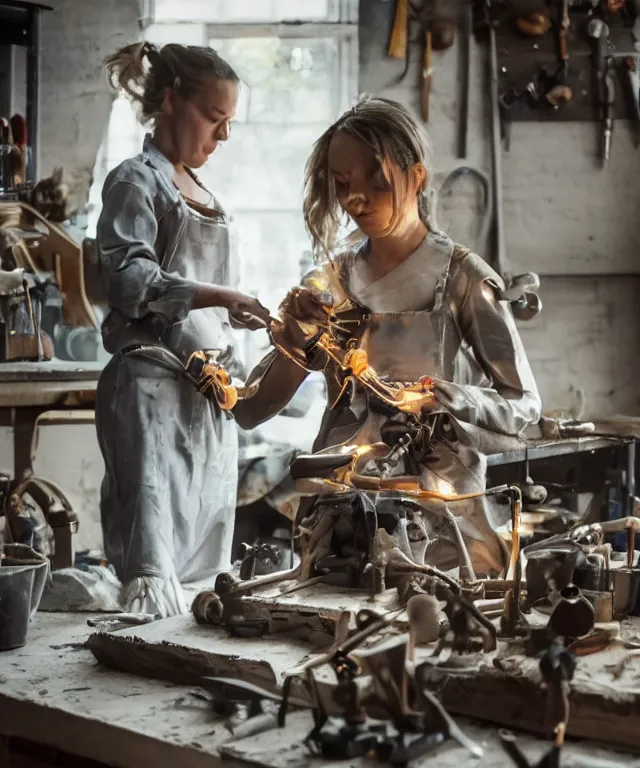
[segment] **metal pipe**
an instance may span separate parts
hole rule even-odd
[[[39,164],[39,106],[40,52],[41,10],[36,7],[30,7],[28,11],[29,29],[29,44],[27,50],[27,115],[26,115],[29,144],[31,148],[33,181],[37,181]]]
[[[461,47],[460,110],[460,121],[458,141],[458,158],[466,159],[468,151],[468,138],[470,95],[471,69],[471,48],[473,16],[472,0],[467,0],[463,9],[463,18]]]
[[[489,69],[491,108],[491,141],[493,173],[492,177],[493,187],[494,225],[494,265],[497,272],[503,279],[505,278],[506,264],[504,237],[503,211],[502,168],[499,94],[498,63],[497,46],[495,28],[489,18]]]
[[[635,438],[628,444],[627,461],[627,510],[626,510],[628,517],[634,513],[636,485],[635,473],[636,455],[636,440]]]

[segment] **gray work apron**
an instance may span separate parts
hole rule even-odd
[[[207,579],[230,567],[238,471],[237,426],[185,378],[137,355],[116,353],[100,377],[96,400],[96,428],[105,463],[105,475],[101,491],[101,516],[106,554],[124,585],[148,576],[166,583],[168,608],[159,612],[167,614],[185,607],[175,608],[171,584]],[[224,215],[204,215],[182,201],[187,221],[176,252],[163,269],[196,281],[221,284],[227,283],[229,251],[228,223]],[[219,307],[191,311],[184,321],[173,324],[159,341],[185,361],[193,351],[204,349],[224,349],[223,361],[231,358],[233,350],[228,313]]]
[[[392,313],[365,313],[364,318],[367,328],[360,344],[367,351],[370,365],[384,380],[400,382],[413,382],[425,376],[446,381],[452,381],[454,371],[448,370],[446,345],[461,337],[451,306],[448,290],[454,247],[451,242],[449,257],[436,285],[432,309]],[[450,443],[437,442],[430,462],[421,468],[421,484],[426,490],[437,490],[449,494],[463,494],[484,490],[486,486],[486,458],[472,446],[465,443],[466,436],[451,416],[446,418]],[[479,574],[500,572],[505,565],[505,548],[494,529],[505,522],[504,511],[498,512],[483,499],[451,503],[450,508],[458,520],[475,568]],[[361,445],[381,441],[380,428],[390,416],[371,409],[367,393],[358,388],[348,407],[352,417],[338,419],[338,428],[328,430],[323,437],[323,448],[344,442]],[[426,562],[446,568],[457,565],[457,554],[449,538],[438,537],[439,524],[434,524],[432,532],[436,538],[427,551]],[[346,436],[350,420],[352,425],[350,436]],[[441,515],[434,515],[433,520],[443,520]],[[352,297],[356,303],[363,304],[358,298]]]

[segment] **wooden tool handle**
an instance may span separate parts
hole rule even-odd
[[[396,5],[394,22],[388,52],[389,57],[400,58],[406,58],[407,52],[408,24],[408,0],[396,0]]]
[[[432,32],[427,28],[425,35],[425,46],[423,68],[423,90],[421,104],[421,109],[423,121],[427,125],[429,121],[429,109],[432,75],[432,67],[431,63],[432,57]]]
[[[568,61],[569,56],[568,51],[568,38],[566,29],[561,29],[559,36],[560,59],[564,62]]]

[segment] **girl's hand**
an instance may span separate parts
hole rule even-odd
[[[273,342],[304,364],[306,357],[304,349],[308,341],[322,328],[327,327],[328,323],[328,315],[327,306],[331,302],[330,296],[323,305],[323,297],[319,297],[310,290],[302,288],[294,288],[286,297],[279,308],[281,320],[273,319],[270,326],[270,331]]]
[[[193,308],[195,309],[209,307],[223,307],[227,309],[230,317],[235,325],[251,330],[264,329],[268,327],[270,313],[257,299],[234,290],[219,286],[212,285],[199,288],[196,297]]]
[[[294,318],[290,315],[286,314],[283,321],[272,319],[270,326],[270,332],[271,338],[276,347],[280,347],[304,364],[306,360],[306,355],[304,349],[310,337]]]
[[[279,313],[284,322],[288,316],[301,323],[319,327],[326,327],[328,323],[328,308],[332,302],[331,296],[319,296],[308,289],[297,287],[289,292],[279,308]]]

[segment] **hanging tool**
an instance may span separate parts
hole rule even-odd
[[[603,124],[604,126],[602,156],[603,164],[607,164],[609,160],[610,156],[613,128],[615,96],[615,79],[614,62],[613,58],[608,57],[606,61],[604,84],[604,101]]]
[[[606,57],[608,49],[609,27],[603,20],[595,18],[591,20],[588,26],[588,35],[592,41],[593,65],[595,77],[595,84],[596,96],[599,104],[603,103],[603,85]]]
[[[430,28],[425,29],[425,44],[423,70],[423,85],[421,105],[421,110],[423,121],[427,125],[429,121],[429,106],[432,76],[432,67],[431,63],[432,49],[432,32]]]
[[[627,56],[623,62],[624,80],[630,104],[630,110],[633,116],[635,139],[635,143],[636,149],[640,144],[640,78],[638,70],[638,57],[634,56]]]
[[[490,87],[491,109],[491,123],[492,189],[494,224],[494,269],[504,280],[507,268],[504,240],[501,138],[497,43],[493,13],[495,5],[493,0],[484,0],[484,20],[488,33],[490,54],[488,75]]]
[[[524,35],[530,37],[539,37],[544,35],[551,28],[551,20],[549,14],[545,12],[530,12],[516,17],[516,26],[519,32]]]
[[[460,166],[449,173],[443,181],[438,191],[434,206],[434,219],[438,223],[438,210],[441,198],[453,195],[453,188],[460,179],[471,179],[476,182],[482,192],[482,208],[479,218],[479,225],[473,237],[473,242],[478,244],[478,253],[486,250],[488,237],[493,218],[493,209],[492,186],[490,179],[482,172],[471,166]]]
[[[408,24],[409,4],[409,0],[396,0],[396,7],[394,20],[388,52],[389,57],[396,58],[407,58],[408,34]]]
[[[613,106],[615,99],[615,85],[613,77],[613,57],[607,55],[609,48],[609,26],[600,19],[593,19],[588,25],[588,34],[592,41],[593,50],[594,81],[596,98],[600,114],[600,118],[603,122],[604,128],[601,155],[603,164],[607,163],[610,153],[613,119]]]
[[[550,76],[544,69],[541,75],[542,89],[546,103],[557,109],[573,99],[573,93],[567,84],[567,79],[569,71],[569,30],[571,25],[569,11],[570,6],[574,0],[561,0],[560,15],[556,23],[558,34],[558,50],[559,64],[555,71]]]
[[[455,19],[445,4],[442,8],[436,0],[408,0],[406,19],[406,31],[404,36],[396,34],[392,36],[392,43],[389,50],[389,55],[405,56],[405,66],[397,82],[403,81],[409,70],[409,35],[408,26],[411,21],[417,21],[420,27],[420,40],[424,42],[423,61],[423,85],[421,101],[421,111],[425,124],[429,119],[429,103],[433,76],[432,53],[444,51],[451,47],[455,39],[456,23]],[[405,19],[401,9],[397,5],[394,32]]]
[[[569,8],[570,0],[562,0],[562,6],[561,17],[559,27],[559,51],[561,67],[565,76],[568,70],[569,53],[568,48],[568,34],[570,26]]]
[[[458,144],[458,158],[466,158],[467,154],[470,98],[471,66],[471,44],[473,20],[473,9],[471,0],[467,0],[463,5],[462,32],[460,49],[461,53],[460,82],[460,110]]]

